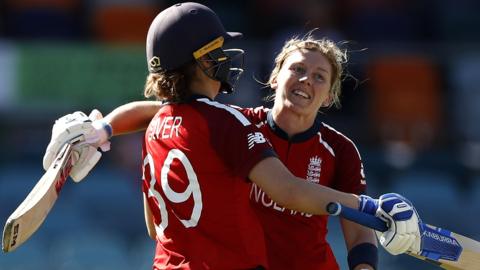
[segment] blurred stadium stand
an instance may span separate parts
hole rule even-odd
[[[82,20],[82,1],[78,0],[5,0],[5,8],[9,11],[5,13],[6,34],[14,38],[30,40],[37,39],[45,40],[46,39],[55,39],[59,40],[68,39],[76,39],[82,36],[84,24]]]
[[[138,43],[143,44],[150,24],[157,14],[155,6],[145,5],[115,5],[104,5],[92,11],[93,22],[93,32],[97,40],[104,42]]]
[[[469,52],[456,55],[450,59],[450,68],[449,73],[451,85],[451,90],[450,94],[452,111],[452,118],[454,125],[454,136],[460,142],[459,157],[462,163],[469,169],[479,171],[480,167],[480,107],[478,102],[480,99],[480,69],[480,51]]]
[[[385,151],[386,160],[393,167],[401,168],[410,166],[419,152],[428,149],[438,143],[441,113],[442,90],[437,65],[426,56],[422,55],[400,53],[393,55],[382,55],[372,59],[367,68],[370,87],[369,105],[370,109],[369,123],[372,129],[372,138],[377,139]]]
[[[266,82],[276,54],[285,40],[295,34],[300,35],[317,26],[317,35],[348,42],[345,46],[351,52],[347,69],[355,79],[344,80],[343,109],[325,111],[327,122],[357,142],[364,161],[370,194],[376,196],[388,192],[399,192],[413,201],[426,222],[438,225],[480,240],[480,232],[477,226],[480,211],[480,34],[479,1],[421,0],[414,3],[394,0],[342,1],[323,0],[277,1],[270,0],[224,1],[201,1],[217,12],[229,30],[243,32],[246,38],[233,45],[246,49],[245,72],[234,95],[218,97],[220,101],[246,106],[265,105],[261,98],[270,92],[255,81]],[[90,111],[94,106],[105,113],[122,103],[141,99],[146,70],[144,51],[145,34],[153,16],[176,1],[136,0],[0,0],[0,150],[0,221],[5,222],[8,216],[23,199],[42,174],[41,161],[55,119],[76,110]],[[154,242],[148,238],[144,224],[140,184],[140,150],[141,134],[114,138],[112,151],[104,154],[102,161],[83,183],[75,184],[70,182],[65,185],[58,202],[39,231],[27,243],[11,254],[0,254],[0,270],[45,269],[150,269],[154,251]],[[408,256],[391,256],[381,250],[380,269],[396,270],[413,269],[437,269]],[[337,219],[331,217],[329,239],[343,269],[347,269],[345,245]]]

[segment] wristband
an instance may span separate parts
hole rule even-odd
[[[108,140],[109,139],[111,138],[113,134],[113,130],[111,125],[109,123],[105,122],[102,121],[103,127],[107,133]]]
[[[370,243],[361,243],[352,248],[348,253],[347,261],[348,260],[349,269],[352,270],[357,266],[361,264],[365,264],[369,265],[375,269],[377,269],[378,259],[378,248],[374,244]]]
[[[92,125],[98,133],[96,133],[100,136],[99,141],[99,143],[102,144],[107,141],[112,137],[113,132],[112,128],[110,124],[104,121],[100,120],[97,120],[92,122]]]

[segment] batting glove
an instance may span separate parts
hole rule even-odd
[[[68,142],[73,144],[73,166],[70,175],[75,182],[80,182],[96,164],[102,156],[101,152],[97,150],[100,147],[102,151],[107,152],[110,148],[110,143],[108,140],[111,135],[111,127],[106,123],[101,120],[103,116],[98,110],[93,110],[88,118],[83,112],[77,112],[66,115],[56,120],[52,130],[52,137],[43,159],[43,168],[47,170],[64,144]]]
[[[384,232],[375,231],[381,245],[392,255],[396,255],[404,253],[408,251],[416,253],[420,252],[421,240],[421,229],[419,225],[419,218],[417,212],[409,200],[398,194],[392,193],[381,195],[377,201],[365,195],[360,196],[360,203],[359,210],[376,216],[385,221],[388,225],[389,229]]]

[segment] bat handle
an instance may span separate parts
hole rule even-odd
[[[335,216],[339,216],[341,217],[377,231],[384,232],[388,230],[387,223],[381,219],[372,215],[362,212],[352,208],[344,206],[337,202],[332,202],[327,205],[327,211],[330,215]]]

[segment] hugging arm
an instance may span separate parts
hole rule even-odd
[[[149,122],[162,106],[162,103],[158,101],[136,101],[119,106],[106,116],[106,117],[102,120],[111,125],[112,129],[112,135],[115,136],[145,130],[148,126]]]
[[[412,204],[405,198],[400,195],[392,193],[383,195],[378,199],[374,199],[364,195],[358,196],[353,194],[341,192],[328,187],[310,183],[291,174],[278,158],[274,157],[268,157],[257,163],[251,170],[249,174],[249,178],[268,194],[271,199],[280,205],[291,209],[318,215],[324,215],[328,214],[326,207],[331,202],[338,202],[348,207],[357,209],[362,212],[378,217],[388,222],[390,225],[387,231],[383,232],[376,232],[382,246],[390,253],[395,255],[418,249],[420,241],[420,231],[418,214]]]
[[[104,119],[99,111],[94,109],[88,118],[83,112],[76,112],[62,117],[56,120],[52,130],[52,137],[43,159],[43,165],[46,170],[53,161],[56,155],[65,143],[74,141],[74,153],[77,158],[72,169],[71,177],[77,182],[81,181],[97,163],[101,157],[101,153],[96,149],[100,147],[104,151],[108,151],[110,147],[109,137],[145,130],[148,126],[149,122],[161,107],[161,102],[155,101],[136,101],[119,106],[110,113]]]

